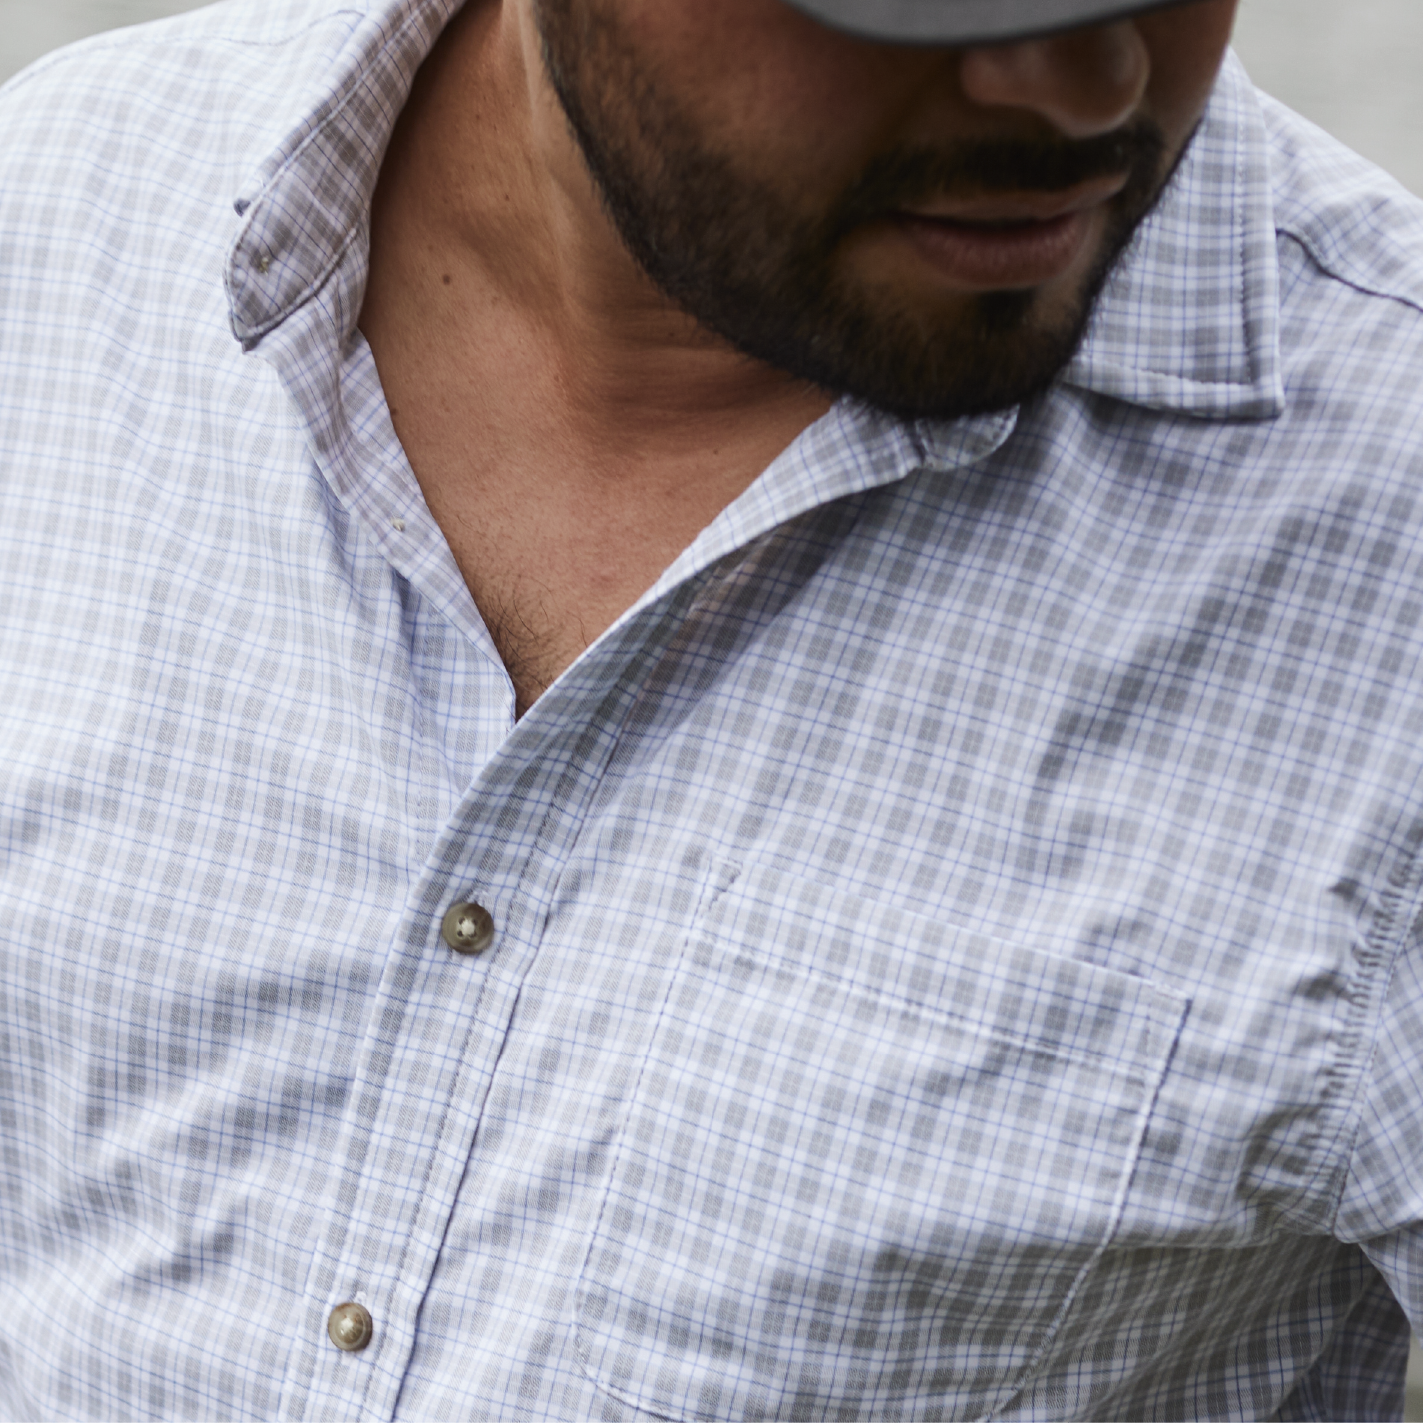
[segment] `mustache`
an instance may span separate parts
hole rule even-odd
[[[1012,139],[990,140],[943,149],[909,148],[891,151],[872,160],[836,207],[835,236],[842,236],[852,228],[941,195],[974,196],[1031,192],[1056,193],[1094,179],[1128,174],[1127,186],[1115,201],[1128,208],[1142,201],[1160,181],[1168,146],[1162,130],[1151,120],[1139,119],[1120,129],[1091,139],[1033,142]]]

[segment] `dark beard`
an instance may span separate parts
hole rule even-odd
[[[668,103],[611,19],[583,0],[535,0],[547,72],[607,210],[626,246],[650,279],[691,316],[745,354],[837,395],[847,395],[903,418],[953,419],[1017,405],[1045,391],[1079,348],[1103,284],[1165,183],[1165,141],[1159,129],[1145,121],[1094,140],[1052,143],[991,142],[953,150],[900,149],[880,156],[825,214],[809,219],[793,210],[775,190],[750,181],[704,142],[675,104]],[[835,253],[852,232],[937,193],[1055,192],[1092,178],[1125,172],[1130,180],[1110,205],[1109,226],[1096,261],[1066,313],[1045,321],[1036,292],[1012,290],[970,297],[947,328],[941,314],[905,312],[852,287],[837,275]]]

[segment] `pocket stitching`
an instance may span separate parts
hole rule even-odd
[[[901,1006],[926,1019],[971,1025],[985,1036],[1001,1042],[1036,1047],[1063,1061],[1083,1064],[1113,1061],[1108,1051],[1094,1052],[1089,1045],[1068,1049],[1048,1038],[1029,1030],[1011,1033],[992,1025],[978,1025],[969,1014],[904,995],[893,990],[868,985],[854,978],[819,966],[786,963],[785,968],[807,979],[816,978],[839,985],[847,994],[856,994],[868,1000]],[[1177,990],[1133,975],[1122,975],[1140,985],[1150,1000],[1145,1015],[1153,1027],[1170,1032],[1174,1020],[1179,1034],[1181,1019],[1191,1003],[1190,996]],[[694,931],[688,937],[689,943],[699,940],[714,944],[722,941],[711,935]],[[765,967],[776,972],[776,963],[768,960]]]
[[[667,989],[650,1026],[647,1039],[648,1049],[643,1055],[636,1075],[629,1087],[627,1103],[616,1130],[617,1147],[607,1167],[607,1178],[597,1212],[589,1226],[588,1242],[570,1297],[570,1314],[575,1354],[584,1375],[595,1388],[645,1415],[665,1419],[670,1423],[681,1423],[676,1416],[654,1412],[638,1403],[614,1386],[599,1379],[593,1369],[589,1349],[584,1342],[580,1325],[580,1295],[611,1199],[619,1165],[624,1155],[630,1148],[631,1120],[652,1055],[651,1049],[666,1015],[667,1007],[678,981],[678,971],[685,960],[687,947],[712,904],[730,889],[743,872],[740,862],[718,858],[712,861],[692,916],[692,926],[682,938],[682,948],[668,977]]]
[[[1121,1225],[1145,1136],[1191,1003],[1189,996],[1172,987],[1126,974],[1139,984],[1147,1000],[1145,1006],[1147,1022],[1166,1037],[1154,1055],[1154,1071],[1142,1073],[1143,1097],[1122,1161],[1122,1168],[1100,1241],[1072,1278],[1037,1347],[1018,1374],[1004,1385],[1009,1391],[989,1411],[976,1415],[972,1423],[988,1423],[1009,1408],[1036,1376],[1057,1343],[1060,1330],[1085,1279],[1109,1249]],[[740,862],[717,858],[712,864],[664,994],[648,1033],[648,1049],[630,1086],[626,1109],[617,1127],[618,1147],[611,1160],[599,1208],[589,1227],[588,1241],[571,1294],[570,1310],[574,1349],[582,1374],[597,1391],[613,1398],[643,1416],[679,1423],[701,1415],[657,1411],[596,1372],[582,1330],[581,1301],[592,1258],[613,1193],[619,1166],[631,1143],[631,1121],[664,1019],[691,945],[701,939],[713,944],[724,941],[700,928],[713,905],[731,889],[743,872]],[[842,991],[901,1005],[926,1017],[972,1024],[968,1015],[920,1003],[889,990],[875,989],[844,975],[786,962],[783,967],[836,984]],[[1048,1049],[1051,1044],[1034,1033],[1013,1035],[985,1026],[980,1031],[995,1040]],[[1059,1049],[1053,1055],[1061,1061],[1081,1063],[1107,1060],[1106,1053],[1081,1055]],[[902,910],[909,920],[937,921]],[[774,960],[765,965],[774,973]],[[1055,957],[1035,949],[1045,958]]]

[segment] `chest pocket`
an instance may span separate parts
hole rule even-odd
[[[673,980],[634,1093],[576,1292],[577,1352],[592,1381],[619,1400],[663,1418],[973,1418],[1010,1401],[1039,1364],[1082,1278],[1107,1246],[1117,1225],[1154,1098],[1186,1010],[1186,998],[1138,978],[976,935],[768,870],[720,869]]]

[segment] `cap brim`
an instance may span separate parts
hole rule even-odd
[[[1183,3],[1187,0],[788,0],[794,7],[831,26],[868,39],[897,43],[951,45],[1000,42],[1074,28]]]

